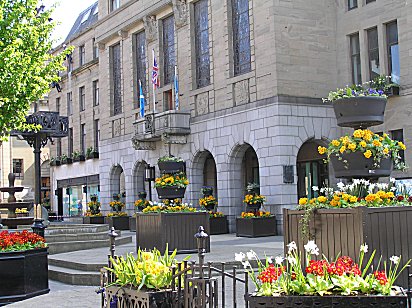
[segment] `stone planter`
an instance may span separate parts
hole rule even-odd
[[[400,267],[404,265],[405,261],[412,258],[412,230],[410,226],[410,221],[412,221],[412,206],[406,206],[402,207],[393,207],[371,208],[363,207],[340,209],[325,209],[317,210],[310,219],[309,230],[311,237],[319,247],[320,251],[330,260],[334,259],[338,254],[342,255],[346,255],[358,261],[360,246],[366,243],[369,247],[369,252],[366,254],[365,259],[369,258],[370,254],[376,249],[376,257],[372,264],[375,269],[377,267],[380,255],[382,255],[382,260],[389,260],[392,255],[402,256]],[[305,211],[290,210],[284,209],[283,213],[284,227],[284,241],[285,245],[293,241],[295,241],[300,251],[304,251],[303,245],[307,243],[307,239],[302,239],[300,220]],[[395,284],[405,287],[407,286],[407,271],[404,270]],[[288,248],[285,246],[285,253]]]
[[[267,308],[280,307],[290,308],[317,307],[321,308],[340,307],[398,307],[400,308],[407,307],[407,295],[391,296],[364,295],[352,296],[289,296],[269,297],[253,296],[250,294],[245,295],[245,299],[248,303],[250,308],[267,307]]]
[[[43,249],[38,249],[21,252],[4,252],[0,253],[0,306],[10,303],[15,302],[43,294],[49,293],[48,276],[48,248],[41,248]]]
[[[172,174],[181,172],[185,172],[185,162],[158,162],[158,167],[161,173],[166,174]]]
[[[184,197],[186,188],[168,187],[156,187],[157,192],[159,199],[174,199],[179,198],[179,199]]]
[[[228,221],[227,216],[222,216],[224,217],[218,217],[210,218],[210,235],[225,234],[229,233],[228,228]]]
[[[337,156],[330,156],[331,163],[335,172],[335,178],[346,178],[350,179],[355,178],[370,178],[389,177],[393,169],[393,161],[389,158],[382,158],[380,162],[379,168],[374,168],[374,160],[371,158],[367,159],[362,152],[352,152],[354,153],[343,154],[342,157],[344,159],[340,161]],[[347,160],[348,164],[346,169],[343,160],[345,160]]]
[[[110,228],[114,226],[115,230],[129,230],[129,216],[112,216],[110,217],[105,217],[105,223],[108,224],[109,224]]]
[[[161,251],[165,251],[167,242],[169,251],[177,249],[179,253],[192,253],[197,252],[197,244],[194,235],[198,232],[199,226],[203,226],[206,233],[210,234],[209,217],[209,213],[203,212],[197,212],[193,213],[136,213],[136,246],[145,249],[152,249],[155,247]],[[210,252],[210,237],[207,240],[207,251]]]
[[[344,127],[361,128],[365,128],[381,124],[384,122],[384,116],[387,100],[386,98],[369,96],[363,97],[352,97],[339,99],[333,102],[333,106],[338,126]]]
[[[136,232],[136,217],[132,217],[134,216],[130,217],[129,218],[129,230],[132,232]]]
[[[83,224],[105,224],[105,217],[103,216],[84,216],[83,219]]]
[[[106,288],[104,295],[106,298],[108,304],[113,300],[116,295],[117,299],[117,307],[121,308],[134,307],[148,307],[146,308],[154,307],[163,308],[174,307],[174,304],[177,298],[177,293],[170,290],[165,291],[147,292],[139,291],[135,289],[128,287],[123,287],[111,286]]]
[[[269,216],[271,217],[248,218],[244,218],[236,217],[236,236],[241,237],[252,237],[250,238],[256,237],[273,236],[277,234],[276,229],[277,231],[276,222],[276,216]]]

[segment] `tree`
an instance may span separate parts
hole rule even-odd
[[[34,129],[36,128],[25,123],[25,117],[32,103],[44,97],[49,92],[51,83],[59,81],[58,72],[66,69],[63,65],[66,55],[71,52],[71,47],[57,55],[51,55],[53,40],[51,35],[55,25],[51,18],[52,9],[45,10],[36,0],[0,0],[0,138],[6,139],[11,130]]]

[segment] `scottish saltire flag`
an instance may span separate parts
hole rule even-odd
[[[140,105],[140,115],[143,119],[144,118],[145,112],[145,98],[143,93],[141,81],[139,79],[139,91],[140,93],[139,97]]]
[[[175,96],[175,109],[178,110],[179,110],[179,84],[177,70],[177,66],[175,66],[175,73],[174,80]]]
[[[159,77],[158,72],[159,70],[155,56],[154,49],[153,51],[153,60],[152,77],[152,82],[155,87],[158,88],[160,87]]]

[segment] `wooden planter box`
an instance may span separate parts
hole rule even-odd
[[[276,307],[295,308],[309,308],[313,307],[324,308],[330,308],[365,307],[378,308],[395,307],[400,308],[407,307],[407,299],[406,295],[392,296],[380,296],[374,295],[368,296],[364,295],[354,296],[290,296],[268,297],[253,296],[248,294],[244,296],[250,308],[265,307],[271,308]]]
[[[142,307],[157,307],[161,308],[174,307],[177,297],[177,293],[170,290],[162,291],[153,292],[155,291],[147,292],[139,291],[135,289],[128,287],[122,287],[112,286],[106,288],[105,295],[108,304],[113,301],[115,296],[117,297],[117,308]]]
[[[373,265],[376,270],[380,255],[382,255],[382,260],[389,260],[392,255],[402,256],[400,269],[408,259],[412,258],[412,229],[409,224],[412,220],[412,206],[406,206],[404,207],[395,207],[373,208],[361,207],[346,209],[325,209],[317,210],[310,220],[309,231],[319,248],[321,253],[325,255],[329,260],[334,259],[338,254],[342,255],[346,255],[358,261],[360,246],[365,243],[369,246],[369,250],[365,257],[366,260],[375,249],[376,251],[375,261]],[[285,253],[287,250],[286,244],[295,241],[300,251],[304,251],[303,245],[307,243],[307,239],[302,239],[301,228],[299,221],[304,213],[304,211],[291,210],[284,209],[284,233]],[[407,287],[407,272],[406,269],[395,283],[403,287]]]
[[[165,251],[167,242],[169,251],[177,249],[179,253],[189,253],[197,252],[197,244],[194,235],[198,232],[199,226],[203,226],[206,233],[210,234],[209,217],[209,213],[203,212],[197,212],[195,213],[149,213],[145,214],[139,213],[136,214],[136,246],[145,249],[152,249],[155,247],[161,251]],[[210,252],[210,237],[207,240],[207,252]]]
[[[48,248],[41,248],[43,249],[38,249],[21,252],[4,252],[0,253],[0,306],[10,303],[19,301],[49,292],[48,277]]]
[[[277,231],[276,222],[276,216],[269,216],[271,217],[251,218],[244,218],[236,217],[236,236],[241,237],[252,237],[250,238],[256,237],[273,236],[277,234],[276,229]]]
[[[133,217],[129,217],[129,228],[131,232],[136,232],[136,217],[131,216]]]
[[[105,224],[105,217],[103,216],[87,216],[83,217],[83,224]]]
[[[129,216],[113,216],[111,217],[105,217],[105,223],[108,224],[109,224],[110,228],[114,226],[115,230],[129,230]]]
[[[218,217],[210,218],[210,235],[225,234],[229,233],[228,228],[228,221],[227,216],[223,216],[225,217]]]

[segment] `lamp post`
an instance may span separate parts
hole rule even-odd
[[[204,277],[203,272],[204,258],[206,251],[206,241],[209,236],[208,235],[204,230],[203,226],[200,226],[197,233],[195,235],[195,239],[196,237],[198,251],[199,265],[199,270],[200,278],[203,279]]]
[[[152,201],[152,195],[151,182],[155,180],[155,167],[148,164],[145,168],[145,174],[144,179],[147,183],[148,181],[149,189],[149,201]]]

